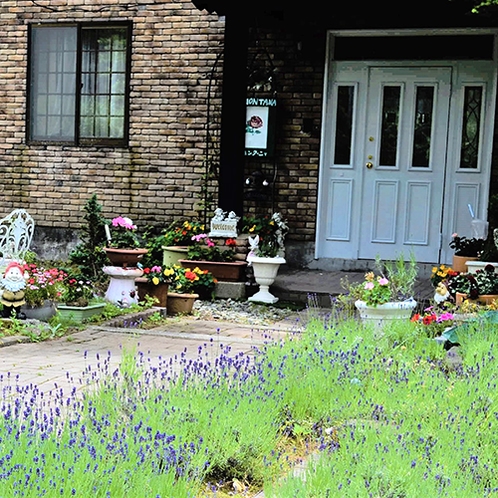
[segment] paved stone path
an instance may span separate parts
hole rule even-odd
[[[166,358],[180,356],[183,352],[186,357],[197,358],[199,347],[205,347],[213,350],[213,357],[218,355],[223,348],[230,347],[231,355],[241,352],[250,353],[255,346],[261,346],[270,341],[279,340],[292,331],[296,332],[299,324],[297,316],[293,316],[269,326],[254,326],[218,321],[206,321],[185,317],[149,330],[106,326],[91,326],[84,330],[65,337],[38,343],[19,343],[14,339],[2,341],[4,346],[0,348],[0,374],[6,382],[15,382],[22,386],[34,384],[44,393],[49,393],[56,389],[63,389],[65,393],[74,386],[81,388],[85,383],[79,383],[79,379],[90,376],[87,370],[94,371],[98,364],[110,355],[110,372],[119,365],[123,352],[128,351],[142,352],[152,366],[156,366]]]

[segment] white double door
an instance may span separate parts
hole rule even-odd
[[[317,256],[352,259],[392,259],[401,253],[407,255],[413,251],[418,262],[437,262],[448,258],[445,248],[453,230],[470,228],[470,217],[466,204],[472,204],[476,215],[483,213],[489,180],[489,169],[482,160],[485,116],[490,85],[479,75],[470,79],[467,86],[478,93],[477,114],[472,115],[467,108],[469,99],[465,84],[458,84],[459,90],[455,92],[455,66],[426,67],[420,66],[367,66],[359,64],[336,63],[327,91],[327,111],[321,169],[318,220]],[[474,164],[462,164],[462,143],[466,136],[476,144]],[[458,69],[458,81],[466,81],[463,72]],[[467,129],[462,136],[462,125]]]

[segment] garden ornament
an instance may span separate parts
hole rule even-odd
[[[257,235],[254,237],[249,236],[248,238],[249,248],[249,252],[247,256],[247,258],[251,256],[256,256],[259,244],[259,235]]]
[[[436,291],[434,297],[434,301],[438,304],[439,304],[445,301],[450,297],[450,293],[446,286],[445,287],[444,283],[440,282],[436,287]]]
[[[0,281],[0,301],[3,306],[3,317],[8,318],[12,316],[12,313],[15,313],[16,318],[24,318],[23,314],[19,312],[21,307],[25,302],[25,292],[26,282],[23,270],[20,264],[16,262],[11,262],[7,267]]]

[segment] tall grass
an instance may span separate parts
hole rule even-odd
[[[184,353],[176,358],[164,358],[154,365],[144,354],[126,354],[119,368],[110,372],[110,357],[97,358],[97,366],[89,366],[82,381],[83,391],[77,383],[70,393],[59,391],[54,399],[48,399],[34,386],[18,386],[11,376],[1,378],[2,396],[0,411],[0,497],[19,496],[174,497],[205,496],[210,486],[217,491],[223,482],[265,488],[266,497],[384,496],[390,497],[449,496],[486,496],[498,491],[496,445],[498,417],[493,327],[485,324],[469,328],[462,340],[463,365],[455,371],[445,365],[443,348],[422,335],[412,322],[387,326],[382,337],[353,320],[312,319],[304,333],[248,354],[230,352],[230,348],[206,344],[194,360]],[[301,476],[288,472],[294,457],[289,450],[289,443],[302,449],[303,442],[319,452]]]

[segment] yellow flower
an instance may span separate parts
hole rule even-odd
[[[174,274],[174,270],[171,268],[166,268],[163,272],[164,275],[166,276],[170,276]]]
[[[254,224],[249,230],[250,234],[251,233],[255,230],[256,226]]]
[[[365,274],[365,280],[369,282],[372,282],[374,280],[375,276],[373,272],[369,272]]]
[[[158,285],[159,283],[160,282],[158,277],[153,277],[152,281],[154,285]]]

